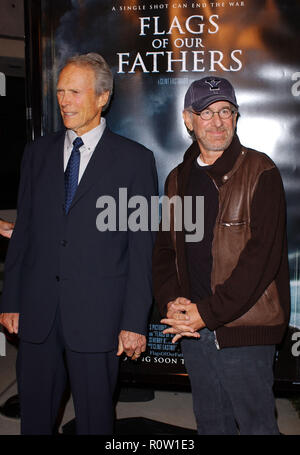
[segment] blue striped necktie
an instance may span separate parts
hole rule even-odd
[[[69,210],[74,196],[78,185],[78,180],[80,161],[80,153],[79,148],[83,145],[83,141],[79,136],[73,142],[73,148],[64,174],[65,180],[65,209],[66,215]]]

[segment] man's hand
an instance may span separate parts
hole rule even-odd
[[[187,319],[184,315],[185,309],[185,305],[189,304],[192,302],[190,300],[184,297],[178,297],[178,298],[174,300],[169,302],[167,305],[167,318],[173,318],[175,314],[181,315],[181,319],[183,320],[187,320]]]
[[[186,306],[192,302],[190,300],[184,297],[179,297],[174,300],[169,302],[167,306],[167,315],[165,319],[161,320],[162,323],[169,325],[171,325],[171,321],[175,322],[176,326],[174,326],[170,329],[165,329],[162,333],[175,333],[179,334],[172,339],[173,344],[174,343],[183,336],[198,338],[200,337],[199,333],[193,331],[193,329],[189,327],[186,327],[186,322],[189,321],[189,317],[186,313]]]
[[[177,299],[168,303],[167,318],[162,319],[161,323],[171,326],[170,328],[164,330],[163,333],[169,333],[176,334],[172,341],[174,343],[184,336],[198,338],[200,338],[199,330],[205,327],[205,324],[200,315],[197,308],[196,304],[191,303],[191,301],[183,297],[178,297]]]
[[[133,361],[140,357],[141,353],[146,350],[146,336],[130,331],[122,330],[119,335],[119,344],[118,349],[117,356],[120,356],[124,351],[129,358],[130,356]]]
[[[14,223],[8,222],[0,219],[0,235],[1,235],[5,237],[10,238],[12,234],[14,226]]]
[[[12,334],[13,333],[17,334],[18,333],[19,321],[19,313],[4,313],[0,314],[0,324],[2,324],[8,331],[8,332]]]

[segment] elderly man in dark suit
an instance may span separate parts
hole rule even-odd
[[[26,147],[22,165],[17,221],[7,254],[0,322],[11,332],[19,333],[20,343],[17,364],[17,375],[21,406],[21,430],[23,434],[52,434],[68,372],[74,402],[78,434],[110,434],[113,430],[113,394],[117,379],[119,356],[124,352],[135,360],[145,349],[148,312],[152,302],[151,281],[151,260],[153,236],[150,230],[100,229],[96,222],[99,211],[96,204],[100,196],[107,195],[115,200],[119,214],[125,208],[118,206],[119,188],[125,188],[129,197],[136,195],[143,196],[148,202],[156,193],[157,179],[153,154],[145,147],[111,132],[101,115],[108,103],[112,91],[113,79],[109,67],[100,55],[91,53],[70,58],[60,73],[57,88],[57,96],[65,130],[38,139]]]

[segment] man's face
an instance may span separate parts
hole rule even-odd
[[[78,66],[74,64],[69,64],[61,71],[57,85],[57,98],[65,128],[72,129],[79,137],[99,125],[101,118],[102,107],[108,102],[109,93],[105,92],[100,95],[96,95],[95,90],[95,78],[94,71],[87,66]]]
[[[200,115],[198,115],[185,111],[183,114],[186,126],[191,130],[194,131],[195,136],[199,145],[201,152],[217,152],[224,151],[231,144],[236,125],[237,113],[235,113],[227,119],[221,119],[218,114],[214,114],[210,120],[203,120]],[[208,106],[205,110],[209,109],[214,112],[217,112],[224,108],[234,109],[234,106],[230,103],[226,101],[218,101]]]

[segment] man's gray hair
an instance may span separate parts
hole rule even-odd
[[[186,129],[189,135],[193,141],[193,142],[196,141],[196,137],[194,131],[189,129],[185,123],[185,125]],[[184,111],[188,112],[188,116],[189,115],[191,119],[192,117],[192,111],[191,113],[192,107],[188,107],[190,108],[185,108]]]
[[[110,99],[113,91],[113,76],[111,71],[108,65],[104,59],[100,54],[94,53],[88,53],[86,54],[76,55],[69,58],[65,64],[64,67],[70,64],[74,64],[78,66],[85,66],[89,67],[94,71],[95,77],[95,89],[96,95],[100,95],[108,90],[109,94],[109,98],[107,104],[103,108],[104,111],[109,104]]]

